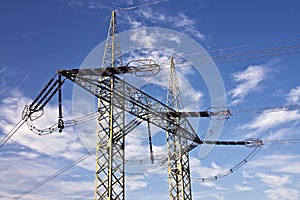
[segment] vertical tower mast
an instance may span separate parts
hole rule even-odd
[[[125,116],[124,109],[118,109],[124,107],[124,100],[117,100],[114,96],[114,90],[116,89],[115,79],[113,76],[99,76],[99,83],[104,83],[105,82],[110,89],[108,90],[103,90],[98,87],[98,92],[99,96],[109,97],[109,103],[98,97],[98,111],[99,111],[97,136],[96,153],[96,179],[94,200],[123,200],[125,196],[124,193],[125,188],[124,187],[124,144],[124,118]],[[116,20],[115,11],[113,11],[111,19],[104,53],[102,66],[103,68],[110,67],[117,68],[118,66],[122,66],[122,57],[119,43],[118,30]],[[117,88],[118,90],[125,91],[121,88]],[[118,87],[122,87],[123,86],[119,84]],[[117,136],[119,140],[115,140]],[[118,106],[114,105],[118,104]]]
[[[106,42],[106,46],[104,52],[102,63],[102,67],[106,68],[107,67],[115,67],[122,66],[122,56],[121,51],[119,38],[118,29],[116,18],[116,14],[115,11],[112,11],[112,14],[109,28]]]
[[[168,123],[167,139],[168,155],[168,168],[169,186],[170,200],[192,200],[190,176],[189,159],[188,152],[184,150],[188,147],[188,142],[186,138],[182,137],[184,133],[182,130],[178,129],[181,123],[180,117],[171,117],[175,123]],[[168,82],[167,105],[177,111],[180,111],[182,108],[182,104],[179,87],[174,64],[172,56],[170,62],[170,73]],[[179,126],[174,125],[178,124]]]

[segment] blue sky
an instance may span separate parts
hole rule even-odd
[[[245,158],[253,150],[246,147],[214,147],[209,154],[200,159],[201,151],[199,147],[191,152],[190,157],[193,199],[288,199],[300,199],[300,152],[297,143],[285,143],[275,144],[267,141],[300,138],[299,130],[300,111],[287,106],[299,104],[300,98],[299,65],[299,54],[294,53],[272,56],[266,56],[269,52],[264,51],[256,54],[258,58],[225,60],[223,55],[265,49],[273,49],[298,45],[300,41],[299,12],[300,1],[292,0],[284,2],[279,0],[251,1],[240,1],[192,0],[186,1],[172,0],[151,4],[157,1],[135,0],[113,2],[109,1],[83,0],[28,1],[2,0],[0,10],[0,140],[19,121],[24,106],[30,103],[58,69],[78,68],[88,62],[87,55],[94,55],[97,63],[97,45],[107,38],[108,19],[113,9],[132,8],[125,11],[116,12],[120,33],[138,27],[130,36],[137,46],[142,45],[155,51],[138,53],[145,57],[155,59],[162,68],[168,67],[168,57],[174,54],[185,110],[204,110],[210,107],[212,101],[206,80],[214,83],[218,77],[201,77],[197,72],[197,66],[192,67],[175,59],[181,56],[188,60],[193,52],[193,64],[200,57],[199,50],[183,49],[184,45],[178,38],[179,33],[189,38],[202,46],[212,57],[221,56],[216,65],[201,62],[201,70],[216,66],[225,88],[227,107],[235,114],[227,120],[221,132],[220,140],[244,140],[248,138],[260,138],[266,143],[251,161],[234,173],[217,181],[201,183],[200,178],[214,176],[234,166]],[[87,153],[88,140],[80,131],[93,135],[95,130],[90,130],[85,127],[66,128],[62,134],[56,133],[44,136],[34,135],[25,124],[0,151],[0,199],[11,199],[37,184]],[[127,199],[168,199],[167,169],[166,165],[159,165],[160,159],[164,157],[166,152],[164,132],[152,126],[154,150],[156,160],[155,164],[135,162],[142,158],[149,158],[146,127],[144,123],[128,136],[127,143],[128,160],[135,160],[127,164],[126,195]],[[20,199],[93,199],[95,159],[92,155],[83,161],[25,196]],[[168,71],[163,70],[143,89],[160,100],[165,101]],[[75,101],[82,101],[72,99],[73,83],[67,83],[64,87],[64,116],[65,120],[73,118]],[[35,123],[39,127],[47,127],[57,121],[56,97],[48,106],[43,117]],[[208,130],[209,119],[192,120],[200,137]],[[178,33],[168,38],[162,34],[158,36],[150,33],[146,27],[164,28],[172,31],[167,34]],[[172,45],[177,45],[177,49],[160,49],[158,41],[172,41]],[[134,54],[127,55],[126,61],[133,58]],[[277,109],[273,108],[284,105],[287,109]],[[99,66],[103,55],[99,54]]]

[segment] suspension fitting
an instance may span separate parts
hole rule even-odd
[[[245,142],[245,146],[249,148],[257,147],[261,147],[263,144],[262,140],[255,138],[248,138],[250,139],[246,139]]]

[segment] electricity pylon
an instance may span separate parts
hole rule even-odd
[[[99,111],[98,123],[96,153],[96,185],[94,199],[99,200],[107,199],[108,200],[121,200],[125,198],[124,191],[124,141],[124,127],[125,113],[123,108],[124,106],[124,101],[120,97],[120,101],[114,102],[115,78],[112,76],[99,76],[99,82],[105,82],[109,90],[104,90],[99,87],[98,92],[99,96],[104,96],[108,97],[109,101],[105,101],[101,98],[98,98],[98,113]],[[119,43],[118,30],[115,13],[113,10],[110,24],[102,64],[102,68],[106,68],[109,67],[113,69],[118,69],[119,66],[122,66],[122,57]],[[118,89],[125,87],[121,84],[118,84]],[[121,90],[124,95],[124,90],[122,89]],[[119,106],[114,106],[117,103]],[[116,140],[117,136],[119,140]]]
[[[60,70],[59,73],[63,76],[97,97],[99,101],[99,129],[97,132],[97,157],[95,199],[104,199],[109,200],[120,199],[124,199],[125,186],[124,180],[124,136],[127,134],[124,128],[124,112],[132,115],[135,117],[148,122],[166,131],[171,131],[170,127],[183,133],[181,137],[186,139],[189,143],[187,147],[174,155],[186,152],[193,149],[202,142],[186,118],[177,111],[128,83],[118,76],[124,73],[134,73],[140,72],[147,73],[146,65],[142,65],[143,68],[128,66],[110,67],[103,69],[96,68],[84,69]],[[148,71],[152,72],[158,64],[148,64]],[[173,117],[181,116],[180,121],[174,121]]]
[[[192,200],[191,185],[190,175],[189,158],[188,151],[185,150],[188,149],[188,141],[186,137],[184,137],[185,132],[178,128],[183,122],[180,116],[169,116],[175,123],[167,123],[168,129],[166,132],[167,134],[168,160],[168,170],[169,186],[170,200]],[[177,112],[179,112],[183,109],[180,93],[178,82],[175,70],[174,62],[171,56],[170,63],[170,73],[168,82],[167,105],[168,106],[173,109]],[[179,126],[175,126],[176,123]]]
[[[124,157],[125,143],[125,136],[135,128],[143,121],[150,123],[166,131],[167,135],[168,157],[168,168],[170,192],[170,200],[187,200],[192,199],[188,152],[198,146],[203,144],[212,145],[243,145],[247,147],[255,148],[244,160],[227,171],[211,178],[203,178],[202,181],[213,180],[229,175],[249,161],[263,144],[261,140],[252,138],[242,141],[209,141],[200,139],[187,119],[187,117],[202,117],[209,118],[215,116],[219,116],[227,118],[233,114],[228,110],[223,110],[215,112],[201,111],[183,112],[182,107],[178,82],[175,71],[174,63],[172,57],[170,63],[170,73],[168,85],[167,104],[163,103],[141,90],[126,82],[123,75],[127,73],[134,74],[137,76],[155,76],[160,70],[160,66],[151,59],[145,59],[133,60],[122,66],[122,59],[118,36],[118,29],[116,21],[115,12],[112,12],[112,16],[107,39],[105,51],[103,58],[102,68],[90,68],[84,69],[58,70],[57,74],[51,79],[31,104],[26,106],[22,114],[22,119],[0,143],[0,149],[27,120],[28,126],[31,130],[39,135],[45,135],[53,132],[58,129],[60,133],[65,128],[62,113],[62,103],[61,88],[66,79],[70,80],[88,92],[95,96],[98,100],[98,118],[96,162],[95,200],[114,200],[124,199],[125,195],[125,169]],[[37,129],[31,122],[42,116],[40,113],[37,117],[31,117],[34,113],[43,111],[44,108],[58,91],[58,96],[59,114],[57,127],[52,126],[46,129]],[[136,118],[125,125],[125,113],[130,114]],[[16,199],[29,193],[26,192],[13,199]],[[77,121],[72,120],[75,126]],[[45,180],[50,181],[49,177]],[[151,146],[151,138],[149,138]]]

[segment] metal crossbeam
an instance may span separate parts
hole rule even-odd
[[[159,127],[164,130],[169,130],[168,124],[174,124],[176,128],[184,132],[184,135],[181,136],[185,138],[191,143],[203,144],[202,142],[187,119],[186,117],[181,117],[180,123],[176,122],[165,113],[179,113],[170,107],[151,96],[142,91],[128,83],[113,75],[110,77],[114,77],[115,85],[113,92],[114,96],[113,101],[114,106],[124,110],[127,113],[129,113],[145,121],[150,119],[150,123]],[[97,78],[103,74],[93,74],[93,76],[81,75],[79,71],[73,70],[62,70],[58,73],[60,73],[68,79],[72,81],[87,91],[91,93],[105,102],[110,102],[109,94],[107,93],[98,94],[98,90],[105,91],[110,91],[109,82],[109,76],[103,77],[101,79]],[[124,101],[124,106],[119,105],[118,103]]]

